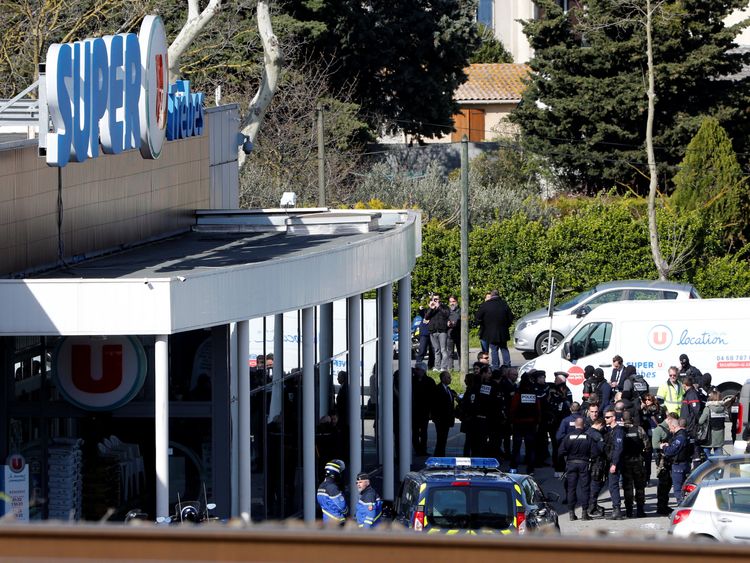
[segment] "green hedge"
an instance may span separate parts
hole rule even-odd
[[[469,236],[470,312],[472,316],[487,290],[497,288],[509,304],[517,318],[547,304],[550,283],[554,275],[558,289],[558,302],[602,282],[620,279],[658,279],[651,255],[645,202],[639,198],[601,196],[594,198],[568,198],[551,205],[555,208],[540,219],[529,219],[522,211],[508,219],[473,228]],[[674,255],[683,254],[682,268],[674,277],[675,281],[693,282],[704,297],[731,297],[750,296],[750,263],[746,251],[726,256],[716,229],[698,214],[684,213],[679,215],[666,208],[659,210],[659,225],[666,259],[671,260]],[[445,227],[436,222],[428,222],[423,229],[423,253],[413,273],[412,285],[413,305],[418,306],[430,291],[460,295],[460,237],[458,227]]]

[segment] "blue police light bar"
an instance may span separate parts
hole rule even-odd
[[[498,469],[500,465],[496,458],[462,457],[431,457],[426,460],[426,468],[471,468],[494,469]]]

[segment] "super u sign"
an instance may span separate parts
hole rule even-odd
[[[138,35],[132,33],[115,35],[69,43],[51,45],[47,52],[45,84],[50,115],[53,127],[47,136],[46,161],[48,165],[61,167],[70,162],[80,162],[99,156],[99,144],[105,154],[117,154],[125,150],[138,148],[145,159],[158,159],[165,141],[167,122],[168,77],[167,42],[163,21],[157,16],[145,16]]]

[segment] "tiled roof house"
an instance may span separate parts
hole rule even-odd
[[[472,64],[466,69],[467,81],[458,88],[455,95],[461,111],[453,117],[456,130],[451,137],[451,141],[460,141],[464,134],[468,135],[470,141],[475,142],[487,140],[512,133],[514,128],[507,120],[508,115],[520,102],[525,86],[525,80],[531,70],[526,64],[497,63],[495,64]]]

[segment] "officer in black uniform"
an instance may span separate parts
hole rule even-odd
[[[646,482],[645,469],[643,463],[643,456],[645,451],[650,448],[647,434],[641,426],[633,424],[632,418],[629,411],[624,411],[623,416],[623,427],[625,431],[623,446],[623,454],[622,473],[626,515],[629,519],[633,517],[633,501],[635,496],[636,510],[636,517],[640,518],[645,516],[645,490]]]
[[[582,508],[581,520],[591,520],[588,510],[590,491],[590,464],[592,457],[597,457],[600,451],[598,442],[585,431],[583,418],[578,418],[575,422],[574,428],[561,443],[559,449],[560,456],[566,458],[565,472],[566,476],[566,486],[570,520],[574,522],[577,518],[575,511],[577,500],[577,491],[579,483],[581,487],[580,504]]]
[[[520,460],[521,443],[525,444],[527,473],[533,473],[535,466],[535,438],[541,419],[541,409],[534,382],[542,371],[533,370],[522,375],[518,391],[514,394],[509,411],[512,428],[513,443],[510,473],[516,473]]]
[[[655,454],[655,458],[657,482],[657,514],[664,516],[668,515],[672,512],[669,508],[669,495],[672,488],[672,479],[671,474],[672,464],[672,460],[664,456],[662,446],[662,444],[668,444],[671,435],[670,420],[677,422],[678,416],[674,413],[668,413],[666,418],[655,427],[652,432],[652,448]]]
[[[607,481],[613,507],[613,511],[609,519],[614,520],[620,520],[624,518],[621,512],[620,480],[622,467],[622,457],[624,445],[624,428],[618,424],[615,411],[611,408],[607,408],[604,414],[605,423],[608,429],[605,435],[605,446],[608,468],[608,476]]]
[[[669,417],[668,422],[673,433],[672,437],[668,444],[662,444],[663,453],[665,457],[672,460],[672,467],[671,474],[675,499],[679,505],[683,499],[683,493],[682,488],[685,479],[690,469],[690,462],[693,452],[693,445],[687,431],[687,422],[683,417],[676,421]]]
[[[609,468],[605,454],[604,431],[605,426],[603,418],[597,417],[586,431],[589,436],[597,443],[598,455],[592,455],[590,472],[591,476],[591,481],[590,494],[588,503],[590,516],[604,517],[604,509],[598,505],[598,498],[601,491],[607,478]]]

